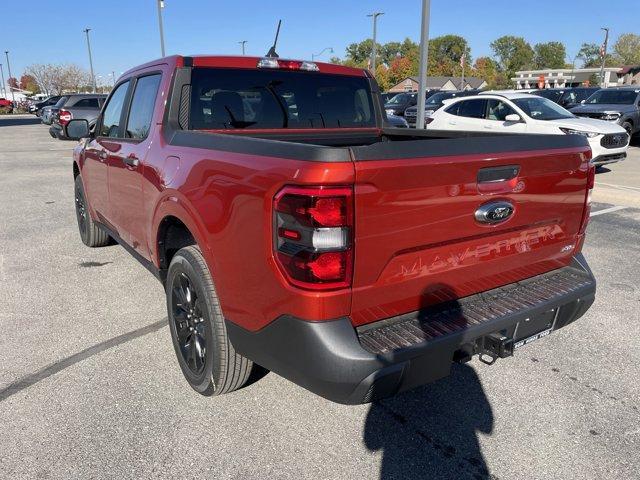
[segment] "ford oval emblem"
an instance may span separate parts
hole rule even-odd
[[[497,201],[485,204],[478,208],[475,213],[475,219],[479,222],[493,224],[505,221],[514,213],[514,206],[510,203],[506,201]]]

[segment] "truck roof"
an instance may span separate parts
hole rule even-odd
[[[135,67],[125,72],[122,76],[126,76],[141,69],[151,67],[155,65],[166,64],[173,65],[177,67],[187,66],[204,67],[236,68],[251,69],[257,69],[258,62],[264,57],[250,56],[208,55],[175,55],[154,60]],[[319,72],[323,73],[352,76],[365,77],[369,75],[365,69],[349,67],[330,63],[312,61],[318,66]],[[299,59],[292,59],[278,58],[278,60],[287,60],[302,61]]]

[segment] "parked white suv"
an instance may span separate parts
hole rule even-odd
[[[596,119],[578,117],[555,103],[545,98],[525,93],[483,93],[475,96],[448,100],[441,109],[435,111],[429,120],[427,128],[431,130],[448,130],[550,134],[574,134],[586,136],[592,149],[592,161],[597,166],[625,159],[629,141],[629,135],[620,125]]]

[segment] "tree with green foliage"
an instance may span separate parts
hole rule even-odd
[[[497,65],[495,61],[488,57],[478,57],[474,63],[469,76],[473,76],[484,79],[488,84],[488,88],[493,89],[498,88],[498,76]]]
[[[600,46],[593,43],[583,43],[581,48],[578,53],[577,58],[583,62],[583,68],[593,68],[600,67],[602,63],[602,58],[600,54]],[[620,66],[621,60],[617,56],[610,53],[607,53],[605,61],[605,66],[610,67]]]
[[[548,68],[553,69],[565,68],[566,64],[565,60],[566,56],[566,49],[563,43],[555,41],[550,41],[552,42],[539,43],[534,46],[534,57],[533,62],[536,69],[544,69]]]
[[[349,44],[346,49],[346,55],[347,59],[357,64],[366,63],[370,59],[372,52],[373,42],[371,39],[367,39],[361,42]],[[381,50],[381,45],[377,44],[377,51],[380,52]]]
[[[507,82],[509,86],[511,83],[511,79],[516,71],[528,69],[533,65],[534,51],[528,42],[523,37],[507,36],[503,36],[491,43],[490,46],[497,60],[498,70],[502,75],[502,79],[499,83]]]
[[[628,65],[640,65],[640,36],[632,33],[626,33],[621,35],[620,35],[613,47],[613,49],[621,64]]]

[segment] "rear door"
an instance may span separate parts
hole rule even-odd
[[[590,153],[586,140],[552,135],[519,135],[513,136],[383,142],[374,146],[352,148],[356,171],[355,200],[355,256],[352,310],[352,320],[358,325],[421,309],[433,304],[473,294],[533,276],[568,264],[579,241],[578,235],[584,208]],[[483,211],[497,214],[497,221],[488,223]]]
[[[144,256],[148,256],[145,239],[142,178],[146,156],[151,141],[149,134],[161,77],[161,73],[143,74],[133,80],[130,98],[127,102],[128,106],[123,117],[123,126],[118,142],[119,146],[117,155],[113,155],[112,160],[109,164],[109,188],[111,215],[111,219],[125,241]]]
[[[485,120],[485,114],[487,106],[487,99],[479,98],[459,101],[448,107],[445,106],[445,111],[448,115],[446,129],[473,131],[482,131],[491,128]]]

